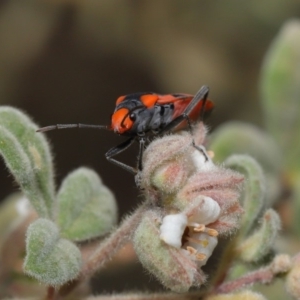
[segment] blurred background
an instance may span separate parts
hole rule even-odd
[[[153,91],[159,93],[174,93],[178,92],[194,94],[204,83],[211,88],[210,97],[217,107],[207,122],[211,130],[227,120],[240,120],[263,126],[262,114],[259,99],[259,81],[262,62],[269,45],[285,21],[300,16],[300,1],[263,0],[242,1],[180,0],[82,0],[48,1],[28,0],[16,1],[0,1],[0,104],[16,106],[29,114],[41,126],[66,123],[109,124],[117,96],[140,91]],[[55,157],[57,184],[72,170],[83,165],[95,169],[109,188],[115,193],[120,209],[120,216],[134,208],[141,200],[132,175],[106,161],[104,153],[125,139],[106,131],[72,129],[47,132]],[[0,200],[18,188],[1,161],[0,170]],[[131,165],[136,163],[137,145],[117,158]]]

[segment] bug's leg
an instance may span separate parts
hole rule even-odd
[[[139,140],[139,148],[138,163],[138,170],[141,171],[142,169],[142,163],[143,153],[145,148],[145,144],[146,142],[145,137],[141,137]]]
[[[138,171],[135,177],[135,181],[136,185],[139,189],[143,189],[141,187],[141,172],[143,167],[142,163],[143,155],[145,147],[145,143],[150,141],[144,136],[139,136],[139,148],[138,161],[137,165],[138,169]]]
[[[137,169],[127,165],[111,157],[113,157],[119,154],[124,151],[131,146],[134,141],[134,137],[132,137],[127,140],[119,145],[110,149],[105,155],[107,160],[112,163],[135,175],[137,174]]]
[[[169,131],[173,129],[177,126],[183,121],[185,120],[187,121],[190,132],[192,133],[192,128],[191,123],[189,117],[189,115],[195,107],[199,102],[199,101],[203,100],[203,108],[202,113],[200,117],[203,119],[203,114],[205,110],[205,106],[207,98],[209,92],[209,88],[206,86],[202,86],[198,92],[196,94],[190,103],[181,115],[176,118],[161,131],[160,133],[165,133],[163,132]],[[204,156],[206,161],[208,161],[208,159],[207,155],[203,149],[199,146],[196,145],[194,139],[192,141],[192,146],[194,147],[201,152]]]
[[[205,158],[206,163],[208,160],[209,162],[209,158],[207,153],[206,152],[204,147],[203,146],[199,146],[195,144],[194,139],[192,142],[192,146],[200,152],[202,153]]]
[[[198,92],[196,94],[192,100],[182,114],[180,115],[171,122],[161,131],[160,130],[160,134],[170,131],[179,125],[182,121],[186,120],[188,124],[190,131],[191,129],[191,123],[189,117],[189,115],[196,106],[202,99],[203,101],[203,112],[201,116],[201,118],[203,118],[203,114],[205,110],[205,106],[207,98],[209,92],[209,88],[206,86],[202,86]]]

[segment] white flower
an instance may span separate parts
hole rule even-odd
[[[199,197],[202,199],[196,199],[197,206],[194,206],[186,212],[166,215],[163,219],[160,228],[160,239],[170,246],[183,249],[187,254],[191,255],[193,259],[197,260],[199,266],[204,266],[211,255],[218,242],[217,238],[218,234],[216,230],[206,227],[206,225],[215,222],[218,218],[220,214],[220,208],[217,202],[209,197]]]
[[[185,229],[187,225],[187,217],[185,214],[181,213],[180,214],[176,214],[166,215],[163,219],[162,225],[160,227],[160,239],[164,241],[165,243],[170,245],[176,248],[180,248],[182,244],[182,237]]]
[[[218,203],[210,197],[199,195],[194,200],[192,204],[185,209],[185,213],[187,214],[190,226],[194,224],[197,226],[197,222],[198,223],[206,225],[214,222],[218,219],[220,215],[221,209]]]

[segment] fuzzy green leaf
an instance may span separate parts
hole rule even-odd
[[[251,157],[247,155],[232,155],[225,161],[225,165],[230,168],[234,169],[240,172],[246,176],[244,194],[243,203],[243,207],[245,211],[242,219],[240,233],[241,235],[246,234],[250,231],[255,224],[253,223],[258,217],[262,210],[265,206],[265,178],[262,169],[258,163]]]
[[[37,126],[24,114],[18,110],[11,107],[0,107],[0,123],[1,131],[0,150],[8,167],[13,174],[33,206],[42,217],[51,217],[53,213],[53,204],[55,191],[54,188],[53,169],[51,155],[47,141],[43,135],[36,133]]]
[[[276,237],[277,239],[278,232],[281,226],[281,222],[279,217],[277,213],[272,209],[268,209],[265,213],[262,219],[262,222],[259,229],[256,231],[238,246],[238,252],[241,259],[247,262],[256,262],[260,260],[272,250]]]
[[[31,202],[33,206],[41,216],[49,216],[48,211],[43,198],[38,188],[34,172],[31,166],[30,160],[28,156],[25,152],[21,145],[14,135],[5,128],[0,125],[0,152],[2,155],[6,164],[10,171],[14,176],[21,187],[23,191],[27,197]]]
[[[282,162],[282,156],[276,144],[268,134],[259,128],[246,123],[236,121],[232,121],[224,124],[214,131],[210,138],[209,148],[214,151],[214,161],[221,163],[229,156],[233,154],[247,154],[256,159],[265,171],[266,182],[268,191],[267,198],[269,205],[276,200],[280,192],[280,174]]]
[[[75,241],[81,241],[100,236],[107,233],[117,221],[117,208],[114,196],[107,187],[104,186],[99,177],[95,172],[87,168],[79,168],[68,175],[64,181],[59,191],[57,200],[59,205],[58,222],[61,230],[62,236]]]
[[[285,24],[271,46],[266,56],[262,72],[261,88],[262,92],[262,102],[264,109],[266,124],[281,148],[283,153],[283,157],[286,174],[287,183],[297,190],[293,194],[294,198],[293,201],[295,213],[293,223],[298,234],[300,233],[299,219],[300,213],[300,196],[299,191],[300,165],[299,161],[300,153],[300,136],[299,132],[300,124],[300,111],[299,107],[300,91],[300,20],[291,20]]]
[[[271,46],[266,56],[263,67],[262,72],[261,88],[262,92],[262,102],[264,110],[266,125],[278,143],[284,154],[283,159],[291,177],[295,173],[300,173],[300,164],[298,163],[300,154],[300,136],[299,132],[300,124],[300,111],[299,107],[300,89],[300,20],[291,20],[286,23]]]
[[[45,219],[38,219],[28,227],[26,242],[26,256],[24,264],[24,271],[41,282],[51,286],[59,286],[77,277],[81,268],[81,254],[76,245],[67,240],[61,238],[57,226],[52,222]]]

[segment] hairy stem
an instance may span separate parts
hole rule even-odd
[[[131,240],[133,234],[138,224],[143,216],[145,211],[149,207],[149,203],[150,202],[146,201],[132,214],[128,216],[123,220],[121,224],[116,230],[112,232],[110,236],[103,241],[97,249],[89,256],[84,264],[80,275],[78,279],[70,284],[69,283],[61,288],[60,294],[64,296],[68,294],[81,282],[85,279],[89,278],[109,261],[110,261],[115,254],[127,243]]]
[[[90,277],[94,272],[98,270],[116,254],[131,238],[138,224],[142,217],[144,212],[148,206],[148,203],[144,203],[131,215],[125,218],[119,228],[116,229],[107,239],[103,241],[100,245],[95,251],[87,260],[83,268],[81,273],[81,277]]]
[[[245,287],[246,286],[251,285],[255,283],[269,283],[273,280],[276,275],[273,271],[270,265],[268,267],[260,269],[245,275],[235,280],[221,284],[215,290],[216,293],[223,293],[225,294],[230,293]]]
[[[278,275],[286,273],[290,271],[292,267],[292,261],[289,255],[285,254],[277,254],[274,258],[270,264],[264,268],[259,269],[249,273],[237,279],[221,284],[215,288],[214,292],[217,293],[226,293],[224,294],[230,293],[249,285],[256,283],[266,284],[269,283]],[[294,256],[294,263],[296,258]]]
[[[226,278],[227,274],[231,267],[236,255],[235,249],[236,247],[237,237],[235,237],[229,244],[226,248],[223,255],[222,254],[222,259],[220,260],[221,264],[218,268],[217,272],[213,279],[212,284],[213,282],[213,286],[219,286],[223,283]]]

